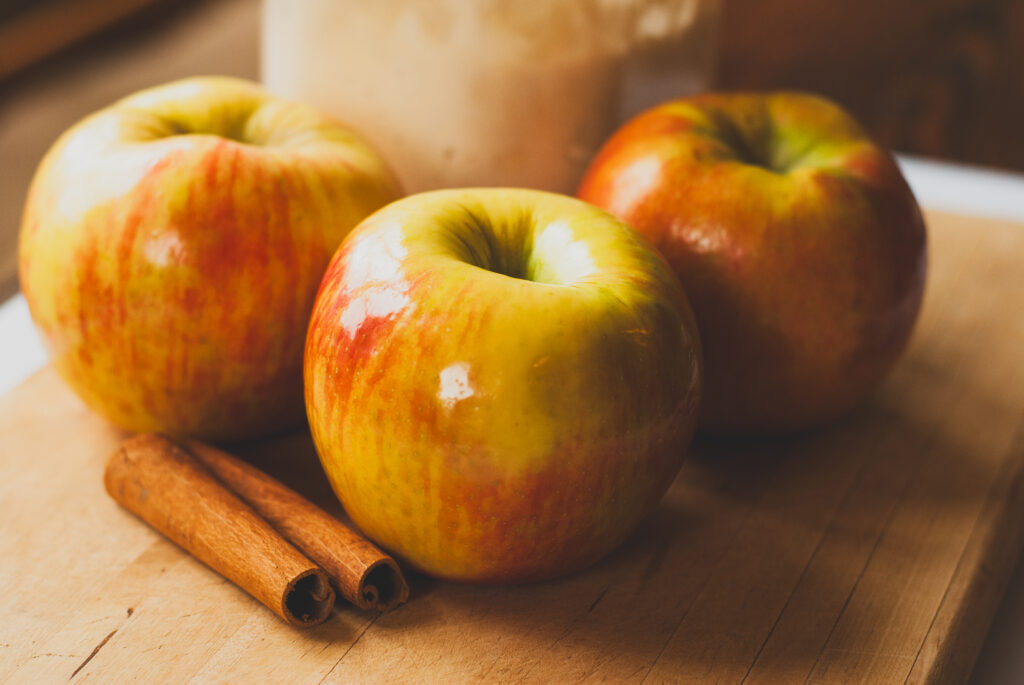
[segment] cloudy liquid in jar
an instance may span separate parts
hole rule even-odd
[[[505,0],[388,0],[380,3],[369,0],[264,0],[262,59],[263,79],[270,90],[320,107],[365,135],[393,166],[408,193],[443,187],[514,186],[572,193],[586,165],[606,137],[627,117],[655,103],[706,88],[711,73],[717,0],[568,0],[509,2]]]

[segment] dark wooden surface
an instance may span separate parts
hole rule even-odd
[[[849,108],[883,144],[899,151],[1024,171],[1024,0],[920,0],[905,2],[882,0],[724,0],[720,32],[720,85],[730,88],[798,88],[826,94]]]
[[[164,0],[10,0],[0,0],[0,81],[106,29],[120,27],[126,32],[134,29],[125,21],[146,9],[153,9]]]

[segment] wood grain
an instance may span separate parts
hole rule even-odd
[[[0,400],[0,647],[0,682],[109,681],[129,672],[140,681],[450,682],[952,683],[965,681],[1024,541],[1024,260],[1024,226],[933,213],[929,218],[932,263],[923,316],[905,359],[866,407],[834,425],[796,436],[755,439],[700,438],[682,473],[647,525],[604,562],[571,577],[522,587],[474,587],[413,577],[410,602],[385,615],[342,606],[327,623],[307,631],[290,630],[258,604],[117,507],[102,491],[102,462],[122,436],[86,410],[48,369]],[[323,506],[336,509],[306,434],[249,448],[249,459]]]

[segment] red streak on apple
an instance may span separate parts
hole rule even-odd
[[[835,105],[809,95],[783,93],[707,95],[667,103],[642,114],[616,132],[599,152],[582,181],[578,196],[614,213],[652,240],[676,271],[692,303],[701,334],[707,370],[702,426],[714,430],[758,431],[798,429],[837,417],[862,401],[894,365],[908,341],[922,300],[926,263],[925,227],[915,200],[891,157],[872,143],[853,120]]]
[[[84,120],[58,140],[38,169],[27,202],[21,237],[20,263],[23,291],[59,371],[88,404],[121,427],[219,439],[253,438],[297,426],[303,419],[301,361],[308,318],[322,273],[339,242],[358,221],[399,194],[389,169],[358,137],[306,106],[276,100],[248,82],[213,78],[181,81],[133,96]]]
[[[345,241],[327,269],[310,322],[305,358],[306,397],[313,436],[331,483],[352,519],[370,536],[420,570],[439,576],[477,582],[522,582],[568,573],[592,562],[623,540],[666,490],[679,467],[694,428],[700,384],[700,353],[687,303],[669,267],[631,229],[587,204],[539,192],[494,189],[432,192],[398,202],[370,217]]]

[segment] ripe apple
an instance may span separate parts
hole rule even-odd
[[[639,115],[614,133],[588,167],[577,196],[612,212],[647,236],[675,269],[690,299],[701,334],[707,369],[701,426],[712,430],[764,431],[800,429],[837,416],[861,402],[892,367],[906,345],[921,304],[926,268],[926,233],[918,205],[891,156],[868,139],[861,127],[837,105],[807,94],[782,92],[773,94],[707,94],[665,103]]]
[[[685,296],[670,268],[636,232],[603,211],[572,198],[533,190],[461,189],[412,195],[372,215],[346,239],[328,268],[311,317],[305,356],[306,404],[314,439],[330,482],[350,516],[368,535],[422,570],[439,577],[484,582],[511,582],[547,578],[583,567],[613,549],[660,498],[678,470],[695,427],[701,374],[699,341]]]
[[[304,414],[301,365],[305,331],[317,288],[329,259],[346,234],[368,214],[401,194],[391,171],[360,137],[307,106],[277,99],[247,81],[214,77],[183,80],[134,94],[82,120],[58,139],[43,159],[31,185],[23,216],[19,252],[21,287],[57,370],[90,407],[125,429],[224,439],[246,438],[279,431],[302,421]]]

